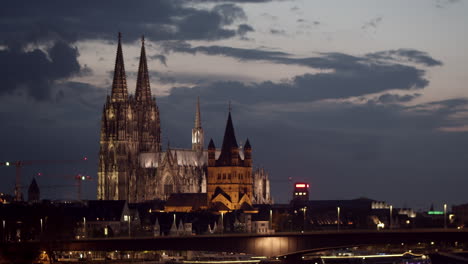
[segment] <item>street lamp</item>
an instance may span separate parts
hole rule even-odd
[[[304,207],[303,210],[304,215],[303,220],[303,231],[307,230],[306,229],[306,215],[307,207]]]
[[[272,209],[270,209],[270,221],[269,226],[270,224],[269,229],[272,230]]]
[[[83,237],[87,237],[86,226],[86,217],[83,217],[83,224],[84,232]]]
[[[444,227],[446,230],[447,226],[447,216],[446,218],[447,210],[447,204],[444,204]]]
[[[5,225],[6,227],[6,222],[7,221],[3,220],[3,230],[2,228],[3,234],[3,239],[2,237],[3,242],[5,242],[7,237],[6,232]]]
[[[224,214],[225,213],[221,212],[221,227],[220,225],[221,229],[221,233],[224,233]]]
[[[337,231],[340,231],[340,207],[337,207]]]
[[[392,221],[393,223],[392,218],[393,205],[390,205],[390,214],[389,225],[389,229],[392,229]]]

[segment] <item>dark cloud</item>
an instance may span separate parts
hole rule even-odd
[[[89,199],[94,199],[96,194],[97,166],[97,159],[101,113],[103,104],[105,100],[105,91],[84,83],[72,83],[66,82],[53,85],[50,88],[60,99],[52,103],[34,100],[14,95],[6,95],[1,98],[0,109],[0,122],[2,126],[2,137],[10,139],[2,141],[2,149],[9,150],[0,152],[0,160],[4,161],[27,160],[77,160],[86,155],[90,161],[81,163],[66,163],[36,164],[29,166],[24,166],[22,170],[22,179],[25,186],[30,183],[32,176],[41,171],[45,175],[55,175],[64,177],[45,177],[37,180],[41,189],[41,197],[48,199],[76,199],[76,186],[73,178],[66,179],[66,175],[74,175],[79,173],[91,176],[94,180],[83,185],[83,195]],[[15,170],[2,168],[0,184],[1,192],[11,192],[13,189]],[[51,185],[69,185],[70,188],[58,189],[46,188]]]
[[[386,93],[382,95],[377,98],[376,102],[381,103],[385,103],[383,104],[390,103],[403,103],[408,102],[416,98],[417,97],[421,96],[421,94],[410,94],[402,95]]]
[[[66,3],[59,1],[48,0],[40,2],[19,1],[5,3],[0,11],[0,35],[0,44],[6,48],[0,51],[0,76],[4,82],[0,90],[0,95],[20,91],[27,94],[36,99],[41,100],[49,99],[54,97],[50,92],[50,88],[55,81],[68,78],[78,74],[90,74],[90,69],[85,66],[80,66],[77,60],[78,52],[73,46],[76,41],[90,39],[106,39],[115,41],[117,31],[123,31],[123,41],[132,41],[144,34],[151,40],[214,40],[233,37],[237,35],[242,37],[254,28],[246,24],[239,25],[237,29],[228,29],[235,21],[247,18],[243,9],[231,3],[219,4],[208,10],[185,5],[183,1],[176,1],[164,0],[159,1],[145,0],[136,5],[131,5],[131,12],[127,2],[122,0],[97,2],[89,0]],[[154,55],[161,63],[166,64],[166,58],[162,55]],[[45,51],[43,47],[51,47]]]
[[[180,84],[203,85],[207,85],[215,82],[224,81],[237,80],[241,82],[250,82],[254,81],[254,80],[243,75],[227,74],[200,73],[184,72],[156,72],[154,71],[150,73],[152,76],[156,76],[156,80],[161,83],[166,84]],[[131,74],[136,74],[135,72]]]
[[[200,53],[211,55],[217,55],[230,57],[242,60],[262,60],[282,64],[295,64],[320,69],[350,70],[369,67],[371,66],[381,68],[390,67],[410,67],[398,63],[402,62],[411,62],[428,66],[439,66],[443,63],[435,59],[425,52],[412,49],[402,49],[378,52],[366,54],[362,56],[354,56],[342,53],[335,52],[321,53],[316,57],[294,58],[290,53],[260,49],[247,49],[222,46],[202,46],[192,47],[189,43],[178,41],[176,42],[165,42],[162,46],[165,52],[180,52],[193,54]]]
[[[249,32],[253,32],[254,30],[250,25],[244,24],[242,24],[238,26],[238,30],[237,31],[240,36],[243,36]]]
[[[0,78],[3,82],[0,91],[0,95],[5,94],[9,94],[22,91],[33,98],[39,100],[47,100],[52,98],[52,92],[51,87],[55,81],[68,78],[83,72],[89,72],[89,69],[85,70],[78,62],[77,58],[79,54],[77,49],[64,42],[59,41],[46,51],[35,49],[28,51],[19,48],[0,50]]]
[[[291,102],[307,102],[328,99],[339,99],[376,93],[397,89],[402,90],[409,90],[420,89],[426,86],[428,82],[423,76],[425,72],[410,67],[399,65],[380,67],[374,65],[371,67],[363,67],[352,70],[342,71],[337,71],[329,73],[307,74],[296,76],[289,81],[277,83],[268,81],[260,83],[250,84],[246,84],[236,81],[216,82],[206,86],[197,86],[189,88],[179,87],[171,89],[171,94],[180,97],[187,97],[191,98],[199,94],[203,94],[211,101],[220,101],[227,97],[235,101],[242,101],[250,103],[265,103],[278,102],[284,100]]]
[[[286,31],[285,30],[277,29],[270,29],[270,33],[276,35],[286,35]]]
[[[222,46],[201,46],[195,47],[183,42],[172,42],[162,45],[166,52],[181,52],[193,54],[200,53],[211,55],[226,56],[242,60],[263,60],[281,64],[292,64],[305,66],[317,69],[329,70],[328,72],[298,76],[287,82],[279,83],[266,82],[252,85],[248,85],[237,82],[221,82],[208,87],[202,87],[214,98],[219,91],[223,89],[231,91],[233,98],[242,97],[242,94],[258,93],[267,95],[262,97],[262,101],[273,101],[277,98],[288,98],[293,101],[310,101],[335,98],[344,98],[382,92],[395,89],[404,90],[422,89],[430,82],[424,77],[425,71],[416,67],[399,63],[402,58],[417,64],[428,66],[433,66],[441,64],[425,53],[413,50],[386,51],[379,53],[366,54],[362,56],[356,56],[340,53],[321,53],[318,57],[294,58],[289,54],[279,51],[234,48]],[[191,89],[175,88],[175,92],[179,89],[190,94]]]
[[[160,54],[157,54],[149,56],[149,58],[154,59],[160,61],[160,63],[167,67],[167,57],[164,55]]]
[[[201,53],[209,55],[218,55],[231,57],[243,60],[272,60],[277,57],[287,56],[289,53],[282,52],[276,51],[258,50],[252,49],[245,49],[222,46],[204,46],[192,47],[189,43],[183,42],[178,41],[176,42],[167,42],[163,43],[162,47],[165,52],[180,52],[194,54]]]
[[[236,30],[223,28],[227,25],[231,25],[235,20],[245,18],[245,14],[241,8],[233,4],[222,4],[214,6],[211,10],[200,9],[188,6],[182,1],[174,1],[166,0],[156,1],[148,0],[140,1],[138,5],[129,5],[127,1],[120,0],[110,2],[106,1],[98,2],[89,0],[75,1],[69,3],[50,0],[39,2],[20,1],[4,3],[0,12],[2,19],[0,24],[1,44],[10,46],[58,40],[69,42],[86,39],[115,39],[117,30],[123,32],[123,41],[133,41],[138,38],[144,33],[150,40],[166,40],[170,39],[189,40],[213,40],[232,37],[236,35]]]
[[[399,49],[395,50],[391,50],[372,53],[366,55],[371,58],[386,60],[407,61],[425,65],[428,66],[440,66],[444,64],[442,62],[431,57],[428,53],[412,49]]]
[[[290,197],[290,193],[283,191],[289,187],[285,185],[288,177],[293,177],[294,181],[306,181],[312,183],[312,199],[349,199],[364,195],[376,199],[385,200],[401,206],[405,203],[419,208],[429,206],[426,193],[431,191],[433,199],[459,203],[464,201],[464,189],[457,186],[462,178],[465,185],[468,181],[463,176],[468,168],[466,164],[468,153],[459,153],[459,144],[468,133],[441,133],[438,128],[452,123],[449,116],[461,106],[468,107],[468,100],[434,102],[434,109],[430,110],[426,104],[418,106],[427,110],[423,113],[415,108],[392,104],[383,104],[317,103],[309,104],[297,103],[282,95],[278,95],[274,102],[264,102],[263,97],[268,96],[267,91],[255,94],[240,88],[234,82],[229,89],[218,89],[219,98],[214,99],[210,90],[200,88],[187,96],[185,91],[173,91],[169,96],[159,99],[160,107],[168,114],[162,118],[166,135],[180,147],[188,147],[190,143],[189,132],[193,122],[196,93],[202,101],[203,123],[207,138],[213,138],[216,145],[221,144],[227,109],[227,100],[233,100],[233,119],[238,139],[243,140],[248,137],[254,149],[254,158],[256,166],[265,166],[270,173],[273,193],[277,202],[286,202]],[[233,95],[236,91],[244,96],[237,97]],[[398,189],[399,197],[395,196],[394,189]]]
[[[235,21],[241,19],[245,19],[247,18],[245,13],[243,9],[236,5],[232,4],[222,4],[215,6],[213,9],[214,12],[216,12],[221,15],[222,20],[221,20],[223,25],[229,25],[233,23]]]

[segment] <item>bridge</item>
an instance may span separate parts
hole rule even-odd
[[[383,230],[379,231],[367,230],[321,231],[299,233],[278,233],[270,235],[245,234],[204,235],[188,236],[144,237],[95,239],[60,241],[41,241],[4,244],[0,246],[13,250],[19,250],[29,248],[51,251],[111,251],[115,250],[124,251],[169,250],[213,251],[224,252],[241,252],[270,257],[277,256],[286,256],[290,258],[296,258],[306,251],[310,251],[315,249],[347,247],[361,245],[370,245],[430,243],[436,245],[440,243],[468,242],[468,231],[452,229],[415,229],[413,230]]]

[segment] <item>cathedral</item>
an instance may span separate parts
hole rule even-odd
[[[144,41],[143,37],[135,93],[129,96],[127,86],[120,32],[118,43],[111,94],[107,96],[102,114],[99,157],[97,198],[101,200],[126,200],[131,203],[153,200],[166,200],[173,194],[181,193],[206,194],[208,205],[220,203],[231,210],[241,208],[241,204],[265,204],[272,203],[268,175],[264,169],[253,169],[252,148],[248,139],[243,147],[238,145],[235,136],[231,113],[229,113],[223,142],[221,149],[216,149],[211,139],[208,149],[204,149],[204,132],[202,126],[200,104],[197,99],[194,126],[192,130],[192,149],[173,149],[168,146],[164,152],[161,147],[161,132],[160,115],[156,100],[151,94],[150,83]]]

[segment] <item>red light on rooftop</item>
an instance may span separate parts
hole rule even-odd
[[[88,161],[86,160],[89,158],[85,157],[83,159],[84,161]]]

